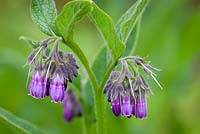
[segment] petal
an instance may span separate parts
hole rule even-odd
[[[125,95],[121,97],[121,110],[122,116],[130,117],[132,114],[132,107],[130,99],[130,95]]]
[[[121,112],[120,102],[120,98],[117,98],[111,102],[112,108],[112,110],[115,115],[115,116],[119,116]]]
[[[140,97],[137,97],[136,102],[136,113],[135,114],[136,118],[142,119],[146,117],[147,115],[147,109],[146,96],[142,97],[140,100]]]

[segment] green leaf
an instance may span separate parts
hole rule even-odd
[[[31,7],[31,15],[32,19],[35,23],[40,29],[42,31],[48,35],[54,35],[54,33],[57,33],[57,29],[55,24],[55,20],[57,16],[57,12],[54,0],[32,0]]]
[[[80,1],[72,1],[66,4],[60,14],[57,18],[56,20],[56,24],[58,28],[59,32],[64,38],[66,41],[68,38],[72,39],[73,37],[73,31],[75,22],[77,22],[79,20],[91,10],[91,3],[88,1],[82,0],[78,0]]]
[[[90,12],[89,16],[93,22],[94,22],[98,29],[101,33],[106,41],[112,54],[113,59],[115,60],[119,58],[122,54],[124,51],[125,47],[118,37],[113,22],[110,17],[93,2],[92,4],[93,8],[94,9]]]
[[[101,81],[103,77],[107,67],[107,48],[105,47],[101,49],[99,53],[98,53],[94,62],[93,61],[92,70],[93,71],[96,78],[98,84],[100,84]],[[87,100],[85,101],[89,103],[87,104],[93,105],[93,101],[91,100],[95,99],[93,98],[93,94],[91,93],[92,89],[92,84],[91,86],[90,82],[88,78],[87,81],[84,83],[86,83],[83,88],[84,92],[82,93],[86,92],[85,96],[84,94],[85,98],[83,99]],[[93,99],[91,99],[92,97]]]
[[[92,65],[92,71],[93,71],[96,78],[98,84],[100,84],[100,82],[101,82],[105,72],[107,68],[108,58],[107,53],[107,49],[105,46],[104,49],[103,47],[97,55]],[[92,88],[92,84],[91,86],[90,82],[88,78],[87,81],[84,83],[86,83],[83,88],[84,90],[84,92],[88,93],[84,96],[87,96],[85,97],[86,101],[87,101],[91,104],[93,104],[93,103],[90,98],[93,98],[93,94],[91,94]],[[85,91],[86,90],[88,91]]]
[[[76,77],[73,81],[73,83],[69,83],[69,87],[73,90],[75,90],[80,91],[82,87],[82,85],[81,80],[82,80],[80,75],[77,76],[79,77]]]
[[[128,39],[126,44],[126,48],[124,53],[123,56],[129,56],[131,52],[133,47],[134,47],[134,43],[136,35],[136,28],[134,28],[131,33]]]
[[[124,43],[125,44],[126,44],[130,34],[131,34],[132,31],[136,23],[141,16],[145,9],[149,1],[150,0],[137,0],[136,3],[135,3],[123,14],[119,20],[116,25],[117,33],[120,38]]]
[[[107,54],[107,49],[105,46],[104,49],[103,47],[99,53],[98,53],[94,62],[93,61],[92,69],[96,78],[98,84],[99,83],[100,83],[106,70],[107,66],[107,59],[108,61]]]
[[[140,29],[141,17],[140,20],[137,22],[136,27],[135,26],[131,33],[129,38],[128,39],[126,44],[126,48],[125,52],[123,56],[126,56],[133,55],[135,50],[138,43],[140,31]]]
[[[9,123],[9,126],[10,124],[13,128],[13,129],[17,130],[16,129],[21,132],[23,133],[32,134],[44,134],[46,133],[32,124],[16,116],[0,107],[0,119],[4,122]]]

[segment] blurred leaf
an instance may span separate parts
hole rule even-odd
[[[134,28],[131,33],[128,40],[127,40],[125,52],[124,52],[123,56],[127,56],[131,54],[132,48],[134,47],[134,43],[136,35],[137,35],[136,32],[136,28]]]
[[[35,23],[40,29],[42,31],[48,35],[53,35],[55,31],[56,34],[57,32],[56,26],[55,24],[55,20],[57,16],[57,12],[54,0],[32,0],[31,7],[31,13],[32,19]]]
[[[106,70],[107,66],[107,49],[105,46],[104,49],[103,47],[99,53],[98,53],[94,62],[92,66],[92,71],[93,69],[94,74],[96,77],[97,83],[100,83]],[[92,86],[90,84],[89,79],[87,79],[86,84],[84,86],[84,90],[86,90],[87,89],[90,93],[92,90]],[[92,96],[88,97],[89,94],[87,92],[86,96],[88,96],[84,99],[89,99],[88,103],[89,102],[90,104],[94,104],[93,103],[90,98],[92,98],[90,97]],[[91,93],[90,95],[92,95]]]
[[[107,66],[107,48],[105,47],[101,49],[101,50],[96,57],[96,58],[92,66],[92,69],[96,77],[97,81],[97,83],[100,83],[106,70]]]
[[[121,40],[126,44],[127,41],[137,21],[140,17],[144,11],[149,1],[150,0],[137,0],[137,2],[132,5],[121,17],[118,21],[116,25],[117,33]]]
[[[89,16],[93,22],[94,22],[98,29],[102,34],[107,43],[112,54],[113,59],[117,59],[121,56],[124,51],[125,47],[121,41],[120,41],[118,37],[113,23],[112,20],[109,15],[108,15],[102,10],[93,2],[92,4],[93,8],[94,9],[90,12]]]
[[[140,17],[140,21],[139,19],[136,25],[136,28],[135,26],[133,30],[132,30],[130,35],[128,39],[126,44],[126,48],[123,56],[126,56],[133,55],[135,50],[138,43],[140,31],[141,19]]]
[[[32,40],[26,37],[22,36],[18,39],[23,40],[24,40],[27,44],[31,46],[31,48],[35,49],[36,48],[39,46],[38,42]]]
[[[0,107],[0,119],[4,121],[2,122],[6,122],[10,124],[13,128],[14,129],[16,129],[23,133],[34,134],[42,134],[46,133],[32,124],[16,116]]]
[[[73,83],[69,83],[73,91],[74,90],[81,91],[79,90],[83,87],[82,86],[81,80],[82,80],[80,75],[77,76],[79,77],[76,77],[73,81]]]
[[[78,1],[73,1],[66,4],[60,14],[57,18],[56,20],[56,24],[58,28],[59,32],[64,38],[66,41],[68,38],[72,39],[73,37],[73,31],[75,22],[77,22],[79,20],[91,10],[91,5],[89,1],[80,0]]]

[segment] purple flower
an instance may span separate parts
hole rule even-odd
[[[131,104],[131,99],[129,94],[126,94],[122,96],[121,99],[121,112],[122,116],[131,117],[133,108]]]
[[[132,113],[133,117],[134,116],[136,112],[136,103],[135,99],[132,99],[131,101]]]
[[[140,76],[137,76],[135,81],[133,85],[133,89],[135,93],[135,91],[143,90],[147,92],[148,93],[149,93],[153,94],[151,90],[149,85],[142,76],[138,75]]]
[[[56,71],[52,79],[50,80],[49,93],[51,100],[56,103],[61,102],[62,102],[62,101],[64,97],[65,85],[64,76],[63,78],[62,74],[60,74],[57,72]]]
[[[82,109],[80,104],[78,100],[71,90],[67,90],[65,94],[65,96],[63,100],[64,115],[64,119],[68,122],[69,122],[76,116],[81,116],[82,114]]]
[[[75,59],[72,54],[68,53],[66,53],[66,54],[61,51],[59,51],[59,55],[60,59],[61,62],[65,64],[61,65],[60,66],[61,70],[63,74],[63,75],[65,78],[66,79],[70,82],[72,82],[73,78],[78,76],[78,72],[77,69],[79,68],[77,64]]]
[[[112,111],[113,112],[115,116],[119,116],[121,113],[121,116],[128,117],[134,116],[137,118],[142,119],[146,117],[147,115],[147,111],[146,94],[151,92],[150,88],[148,84],[143,77],[139,74],[133,78],[132,76],[127,69],[124,70],[122,69],[123,72],[113,71],[110,76],[109,80],[108,80],[104,89],[104,93],[106,93],[108,97],[108,101],[111,103]]]
[[[108,96],[108,101],[111,102],[112,110],[115,115],[115,116],[119,116],[121,114],[122,116],[131,117],[133,113],[133,107],[136,106],[132,104],[133,98],[132,94],[131,93],[131,89],[129,83],[127,83],[127,80],[122,80],[121,82],[120,74],[121,73],[117,71],[113,71],[110,76],[109,80],[108,80],[106,85],[104,89],[104,94],[105,92]],[[127,72],[126,74],[128,74]]]
[[[111,104],[112,106],[112,110],[115,115],[115,116],[119,116],[121,112],[120,102],[120,98],[118,97],[116,97],[116,98],[112,100]]]
[[[146,96],[145,95],[141,97],[138,96],[136,99],[136,106],[135,111],[136,109],[135,114],[136,118],[142,119],[146,117],[147,117],[147,107]]]
[[[121,71],[113,71],[110,76],[104,88],[104,93],[107,95],[108,99],[109,103],[110,101],[112,108],[112,112],[116,115],[114,116],[119,116],[121,113],[121,116],[128,117],[128,118],[134,116],[139,119],[143,119],[147,117],[147,108],[146,95],[152,93],[149,85],[140,73],[138,69],[138,66],[142,67],[146,74],[147,74],[152,77],[157,84],[162,88],[161,86],[155,78],[155,73],[154,75],[153,70],[157,70],[158,69],[154,68],[147,63],[149,62],[144,61],[142,57],[136,56],[130,56],[123,58],[119,59],[119,64],[121,64]]]
[[[30,83],[29,90],[29,95],[33,96],[33,97],[38,99],[39,98],[44,98],[46,95],[47,90],[45,86],[45,77],[42,71],[37,70],[33,72],[32,75],[32,79]]]

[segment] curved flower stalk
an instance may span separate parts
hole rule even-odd
[[[152,93],[149,85],[144,78],[139,72],[137,68],[137,66],[141,66],[148,75],[152,76],[156,75],[153,72],[155,69],[148,64],[144,62],[143,58],[137,57],[128,58],[124,57],[126,58],[122,58],[119,60],[122,66],[122,70],[120,71],[114,71],[112,72],[108,81],[104,89],[104,93],[108,95],[108,100],[111,104],[112,110],[115,115],[115,116],[119,116],[121,113],[121,116],[128,117],[134,116],[137,118],[142,119],[147,117],[147,102],[146,97],[147,95]],[[135,64],[127,64],[128,60],[132,60],[130,61]],[[161,87],[159,83],[157,84]],[[132,71],[129,70],[132,69]]]

